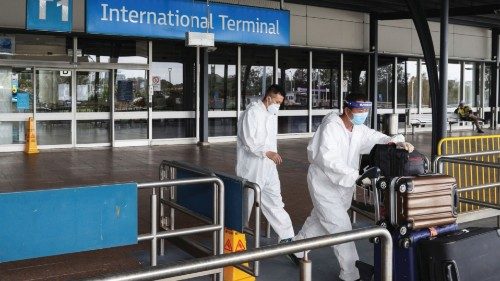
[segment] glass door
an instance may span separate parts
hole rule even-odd
[[[112,94],[111,71],[107,70],[90,70],[88,71],[77,71],[76,76],[76,95],[75,99],[76,105],[76,146],[109,146],[111,143],[111,104]]]
[[[33,117],[33,68],[0,66],[0,150],[4,151],[15,150],[22,150],[25,140],[25,123],[29,117]]]
[[[74,88],[72,83],[74,73],[72,70],[36,69],[35,74],[36,96],[35,100],[36,116],[37,140],[39,146],[54,147],[73,147],[75,142],[73,135],[75,103],[73,102]]]

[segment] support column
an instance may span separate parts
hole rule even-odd
[[[440,73],[439,77],[440,83],[440,95],[434,100],[437,100],[436,105],[432,104],[433,116],[437,117],[433,121],[433,135],[436,134],[436,143],[432,144],[437,147],[440,140],[446,136],[447,124],[447,112],[448,90],[448,32],[449,10],[449,0],[441,0],[441,11],[440,34]],[[437,114],[434,114],[435,110]]]
[[[439,109],[437,100],[440,91],[435,53],[430,30],[421,2],[418,0],[405,0],[408,7],[420,41],[424,55],[425,61],[427,67],[429,79],[429,88],[432,106],[432,115],[433,121],[439,119],[438,113]],[[446,128],[438,124],[439,130],[435,127],[433,128],[432,135],[432,157],[434,158],[437,154],[437,146],[440,139],[444,136]]]
[[[499,40],[500,30],[496,29],[493,29],[492,34],[492,60],[494,60],[494,64],[492,65],[491,72],[492,77],[491,78],[490,104],[491,110],[491,119],[490,121],[492,125],[492,129],[497,129],[498,125],[498,101],[499,93],[498,80],[499,60],[500,62],[499,53]]]
[[[378,67],[378,20],[376,15],[370,14],[370,52],[369,79],[369,87],[370,99],[372,103],[372,121],[371,128],[377,130],[378,128],[377,108],[378,92],[378,77],[377,73]]]
[[[201,55],[200,70],[200,94],[199,96],[200,104],[199,133],[198,146],[204,146],[209,145],[208,140],[208,48],[201,48],[200,51]]]

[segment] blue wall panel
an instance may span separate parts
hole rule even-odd
[[[8,193],[0,193],[0,262],[12,261],[33,258],[129,245],[137,243],[137,184],[133,183],[58,189]]]

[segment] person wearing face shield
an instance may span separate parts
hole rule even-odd
[[[392,142],[397,143],[399,147],[412,151],[414,146],[405,142],[403,135],[390,137],[364,125],[372,105],[371,102],[367,102],[364,96],[359,94],[351,94],[346,97],[343,114],[331,113],[325,117],[307,147],[309,166],[307,178],[309,191],[313,204],[312,212],[305,222],[301,230],[293,240],[297,240],[352,230],[352,227],[348,213],[355,188],[355,182],[359,175],[359,163],[361,155],[369,153],[375,144],[386,144]],[[354,242],[333,246],[333,251],[340,264],[340,279],[347,281],[359,280],[360,276],[354,263],[359,259]],[[302,253],[296,253],[296,257],[301,257]]]
[[[277,121],[279,108],[285,97],[285,92],[279,85],[271,85],[267,90],[263,99],[250,104],[242,114],[238,123],[237,142],[237,161],[236,172],[238,176],[246,179],[259,185],[261,189],[261,208],[262,212],[272,227],[279,237],[279,242],[289,242],[294,236],[294,232],[289,214],[285,211],[281,193],[280,182],[277,169],[277,165],[281,164],[283,161],[277,150]],[[253,204],[253,191],[246,188],[246,218],[247,225],[249,220]]]

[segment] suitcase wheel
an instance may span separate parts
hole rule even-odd
[[[399,246],[402,248],[407,249],[411,247],[411,240],[408,238],[404,238],[399,241]]]
[[[406,226],[402,226],[398,228],[398,232],[403,236],[407,234],[408,232],[408,227]]]
[[[387,228],[388,226],[387,222],[384,220],[379,220],[381,221],[377,222],[377,226],[378,225],[384,228]]]
[[[382,190],[385,190],[388,186],[388,184],[386,180],[382,180],[378,182],[378,188]]]
[[[401,193],[405,193],[407,190],[407,185],[405,184],[401,184],[399,187],[399,192]]]

